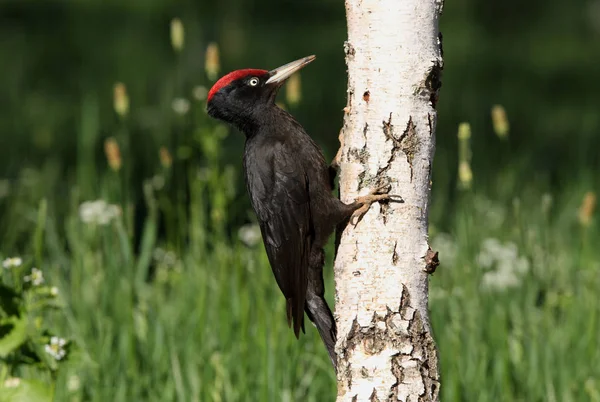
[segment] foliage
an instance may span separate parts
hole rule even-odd
[[[46,286],[43,271],[35,267],[29,268],[20,257],[4,258],[0,275],[0,401],[28,402],[51,401],[57,372],[69,354],[70,345],[67,340],[52,335],[49,322],[53,311],[63,307],[58,298],[59,294],[56,287]],[[41,223],[45,220],[45,202],[41,201],[39,217]]]
[[[0,348],[6,356],[0,376],[0,401],[49,395],[60,401],[321,401],[335,398],[335,379],[317,334],[311,326],[298,342],[286,325],[283,300],[270,272],[240,177],[241,137],[208,120],[204,111],[206,91],[219,69],[217,47],[206,43],[197,24],[164,20],[166,2],[111,2],[107,8],[93,8],[91,0],[79,6],[59,2],[45,6],[43,17],[20,3],[6,6],[14,21],[28,21],[31,27],[56,26],[52,49],[62,52],[59,64],[50,63],[38,83],[27,83],[17,62],[2,77],[9,107],[0,113],[2,149],[10,150],[0,162],[0,242],[4,259],[17,254],[26,258],[20,268],[2,271],[0,293],[3,321]],[[442,263],[431,280],[431,320],[441,356],[443,401],[600,401],[600,372],[598,358],[600,267],[593,248],[600,240],[594,207],[599,178],[589,157],[599,123],[589,103],[578,103],[581,89],[562,87],[558,106],[549,101],[556,86],[544,85],[562,76],[572,77],[586,45],[575,40],[584,34],[549,38],[562,49],[534,46],[544,29],[525,31],[524,15],[513,21],[519,30],[504,30],[501,9],[465,0],[448,6],[444,18],[454,21],[445,37],[446,68],[442,93],[431,215],[431,237]],[[293,17],[326,16],[309,35],[299,35],[284,18],[259,30],[244,24],[245,6],[231,14],[221,49],[226,65],[240,65],[241,54],[272,67],[313,51],[304,44],[276,44],[271,56],[263,40],[260,57],[246,55],[246,37],[263,38],[290,28],[290,35],[321,49],[339,49],[343,40],[343,12],[328,13],[335,2],[320,2],[319,14],[302,8]],[[293,111],[318,138],[335,131],[340,122],[330,117],[343,107],[344,82],[328,80],[329,92],[303,78],[303,102]],[[24,45],[40,31],[7,36],[2,60],[19,56],[30,73],[39,48]],[[74,346],[68,361],[52,361],[45,349],[55,334],[69,338]],[[60,293],[23,281],[35,265]],[[489,43],[515,44],[514,31],[526,38],[513,53],[487,55],[500,47]],[[319,54],[329,77],[344,74],[340,55],[337,65]],[[535,7],[540,23],[552,21],[553,7]],[[208,80],[199,73],[204,62],[197,57],[208,46],[209,52]],[[451,133],[463,119],[473,122],[458,141]],[[524,70],[519,76],[506,73],[505,61]],[[331,272],[327,269],[328,297],[333,298]],[[522,57],[529,44],[536,53],[532,60]],[[64,313],[50,312],[59,300],[64,303]],[[85,49],[83,62],[75,58],[75,49]],[[478,65],[489,57],[497,69]],[[106,20],[121,28],[106,32]],[[64,26],[90,36],[72,36]],[[295,109],[293,93],[285,107]],[[534,97],[543,86],[545,99]],[[535,64],[535,81],[527,72]],[[106,68],[103,58],[118,64]],[[169,48],[169,27],[174,36]]]
[[[70,335],[81,349],[81,356],[57,374],[56,400],[124,401],[139,400],[231,401],[258,400],[331,400],[335,392],[335,380],[316,331],[310,326],[298,342],[286,325],[283,301],[273,279],[253,223],[231,231],[227,212],[238,196],[231,182],[232,168],[216,154],[217,146],[200,147],[208,165],[191,167],[189,204],[174,204],[166,199],[171,173],[157,162],[158,175],[145,183],[148,211],[138,252],[129,233],[128,210],[105,217],[92,214],[84,208],[111,211],[109,203],[84,204],[74,183],[67,220],[58,221],[50,208],[41,246],[45,272],[65,296],[67,315],[52,322],[53,330]],[[440,253],[442,264],[431,280],[431,307],[433,327],[442,356],[443,400],[528,400],[592,400],[598,391],[597,338],[600,314],[596,300],[600,285],[594,248],[599,236],[593,208],[581,213],[578,206],[588,185],[581,179],[564,195],[552,195],[536,189],[515,196],[508,184],[515,171],[498,173],[496,193],[486,195],[468,190],[462,193],[448,233],[432,228],[433,245]],[[38,184],[21,180],[9,197],[15,214],[35,206],[26,196],[26,188]],[[98,194],[123,205],[111,190],[120,191],[119,178],[109,167],[99,176],[104,189]],[[175,219],[185,224],[159,235],[159,210]],[[519,267],[508,281],[500,277],[514,267]],[[496,272],[495,286],[489,287],[488,273]],[[35,221],[30,221],[24,231],[35,234]],[[215,134],[221,130],[214,127],[205,134],[217,141]],[[331,275],[328,271],[328,289],[332,289]],[[39,180],[50,180],[42,171]],[[24,249],[33,253],[33,244]]]

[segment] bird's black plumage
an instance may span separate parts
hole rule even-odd
[[[335,226],[346,219],[361,206],[386,197],[364,199],[348,205],[333,196],[329,167],[320,149],[303,128],[290,114],[275,105],[276,91],[291,73],[289,69],[290,64],[271,72],[261,70],[240,70],[221,78],[210,91],[207,108],[210,115],[234,125],[246,135],[246,141],[243,162],[248,192],[259,222],[266,251],[276,280],[285,298],[288,321],[292,326],[297,337],[304,326],[304,311],[316,326],[328,350],[332,363],[336,366],[335,346],[336,336],[335,320],[324,298],[324,286],[322,272],[324,261],[324,247]],[[299,60],[296,66],[307,64]]]
[[[297,336],[303,324],[303,310],[326,321],[331,333],[327,336],[335,342],[335,330],[334,321],[330,311],[310,311],[310,302],[324,308],[327,304],[314,299],[323,299],[324,291],[322,273],[324,246],[337,223],[354,210],[333,197],[328,174],[328,166],[319,148],[290,115],[275,106],[269,112],[278,123],[275,130],[271,125],[260,128],[254,137],[247,139],[244,161],[248,191],[259,221],[267,253],[277,281],[287,301],[288,318],[292,318],[294,330]],[[342,206],[344,213],[339,211]]]

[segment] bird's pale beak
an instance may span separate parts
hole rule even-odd
[[[269,72],[270,78],[266,82],[266,84],[272,84],[281,85],[288,78],[294,73],[302,68],[317,58],[313,55],[311,55],[284,65]]]

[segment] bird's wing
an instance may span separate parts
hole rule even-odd
[[[265,168],[263,172],[271,172],[268,176],[262,175],[263,193],[268,199],[253,201],[259,221],[267,254],[278,284],[286,298],[288,323],[293,323],[294,333],[298,338],[300,329],[304,330],[304,309],[307,287],[307,271],[314,232],[311,226],[311,218],[308,179],[302,165],[294,154],[285,148],[282,142],[273,146],[261,164]]]

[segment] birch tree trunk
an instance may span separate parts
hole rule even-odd
[[[335,262],[336,312],[338,327],[338,402],[383,401],[435,401],[439,399],[439,371],[437,354],[428,317],[428,276],[438,264],[437,255],[428,247],[428,204],[437,115],[435,110],[442,66],[441,36],[437,27],[443,0],[346,0],[348,38],[345,47],[349,78],[347,107],[341,137],[342,145],[339,156],[341,200],[347,203],[385,184],[390,184],[390,194],[400,196],[402,201],[374,205],[356,226],[349,224],[342,234]]]

